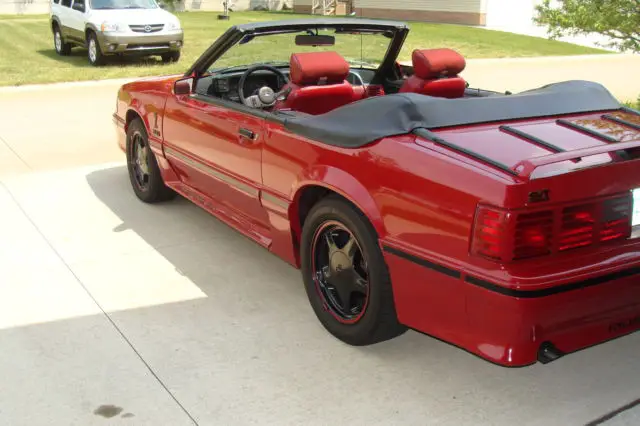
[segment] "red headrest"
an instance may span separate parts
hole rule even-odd
[[[301,85],[311,85],[316,84],[321,80],[326,80],[326,83],[340,83],[345,80],[349,72],[349,64],[343,57],[336,52],[331,51],[323,52],[296,53],[291,55],[290,64],[290,79],[294,84]]]
[[[412,52],[412,59],[415,75],[422,79],[428,79],[446,76],[455,76],[464,70],[466,65],[464,57],[454,50],[445,48],[439,49],[425,49],[421,50],[417,49]]]

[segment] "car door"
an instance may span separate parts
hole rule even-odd
[[[79,41],[84,41],[85,22],[86,6],[86,0],[73,0],[71,7],[67,12],[68,22],[67,24],[69,28],[69,34],[74,40]]]
[[[71,10],[72,0],[59,0],[54,14],[59,19],[62,34],[65,39],[73,38],[73,32],[70,26],[70,14]]]
[[[266,125],[262,111],[252,111],[247,107],[227,101],[196,95],[170,95],[166,103],[162,126],[165,155],[176,171],[183,183],[222,204],[230,210],[223,212],[239,222],[248,221],[253,233],[265,238],[268,233],[268,217],[260,202],[260,192],[262,185],[261,159]]]

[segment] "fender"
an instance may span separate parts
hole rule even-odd
[[[62,25],[60,20],[57,15],[52,15],[51,19],[50,20],[50,24],[52,32],[53,30],[53,23],[57,23],[60,28],[62,28]]]
[[[162,137],[162,121],[164,105],[166,98],[162,100],[162,104],[160,107],[153,103],[143,104],[138,98],[134,97],[130,103],[127,110],[127,115],[131,110],[141,117],[147,131],[151,148],[157,156],[165,157],[162,147],[163,138]]]
[[[90,29],[91,30],[95,32],[98,36],[100,33],[100,32],[97,27],[97,26],[90,22],[87,22],[85,25],[85,29],[84,31],[86,35],[86,31]]]
[[[294,232],[300,235],[300,228],[297,220],[291,220],[297,217],[299,199],[305,188],[309,186],[319,186],[324,187],[339,194],[348,200],[364,213],[376,231],[379,239],[383,238],[386,234],[383,220],[377,205],[365,186],[352,175],[339,168],[327,165],[313,165],[303,171],[294,185],[292,203],[289,210],[289,217]],[[317,179],[321,176],[321,180]]]

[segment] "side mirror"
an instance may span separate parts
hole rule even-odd
[[[167,7],[164,3],[158,3],[159,7],[164,10],[168,8]]]
[[[177,95],[187,95],[191,94],[192,90],[192,85],[193,81],[192,77],[187,79],[179,80],[174,83],[174,94]]]

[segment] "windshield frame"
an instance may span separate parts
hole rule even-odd
[[[362,60],[362,46],[364,41],[363,37],[370,35],[376,35],[383,36],[389,32],[381,31],[376,32],[368,31],[357,32],[357,30],[353,30],[347,33],[335,31],[335,36],[360,36],[361,55],[359,59],[348,59],[344,54],[337,50],[345,59],[348,62],[351,69],[366,69],[374,71],[378,69],[381,63],[383,62],[391,43],[392,36],[387,38],[386,50],[378,63],[369,63]],[[245,69],[258,64],[263,65],[270,65],[278,68],[285,67],[289,67],[290,63],[289,59],[258,61],[252,63],[215,67],[216,63],[226,58],[226,54],[231,52],[231,47],[218,57],[212,64],[214,67],[207,70],[207,73],[222,73]],[[256,34],[247,34],[238,42],[231,46],[236,48],[252,42],[258,38],[290,34],[311,33],[314,31],[304,30],[287,30],[285,31],[275,31]],[[317,28],[316,34],[321,29]],[[339,41],[346,41],[344,39]]]
[[[402,22],[363,19],[359,18],[317,18],[316,19],[288,20],[246,24],[231,27],[210,46],[194,63],[185,73],[185,77],[198,77],[209,73],[215,62],[244,38],[251,35],[256,36],[276,33],[301,32],[308,30],[330,30],[347,32],[378,33],[388,33],[390,40],[382,61],[376,71],[376,75],[387,70],[391,70],[394,65],[409,30],[408,25]]]

